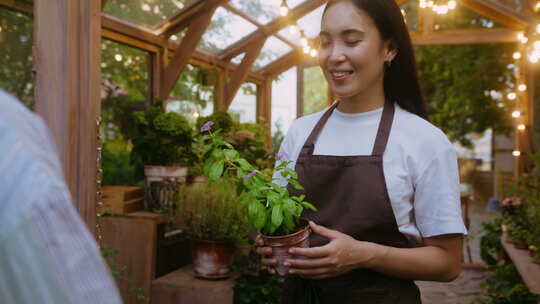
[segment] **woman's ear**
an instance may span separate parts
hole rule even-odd
[[[387,62],[391,62],[397,56],[398,52],[398,50],[395,44],[392,40],[390,40],[386,42],[385,49],[386,53],[385,60]]]

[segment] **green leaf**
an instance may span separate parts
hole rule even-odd
[[[282,207],[281,205],[277,205],[272,208],[272,214],[271,218],[272,226],[276,228],[276,229],[280,226],[283,221]]]
[[[238,163],[242,169],[248,171],[252,171],[252,167],[253,168],[245,159],[241,158],[237,159],[237,161]]]
[[[291,179],[290,181],[289,179],[289,183],[293,186],[294,189],[299,190],[304,190],[304,188],[295,180]]]
[[[208,175],[210,180],[213,181],[217,180],[222,174],[224,169],[224,162],[223,160],[219,160],[215,162],[214,162],[210,169],[209,175]]]
[[[317,208],[311,204],[307,202],[301,202],[300,204],[305,208],[307,208],[313,210],[313,211],[317,211]]]
[[[228,149],[230,150],[224,150],[223,152],[225,156],[228,160],[236,160],[234,159],[238,158],[239,154],[236,150],[232,150]]]
[[[210,145],[205,145],[202,152],[202,155],[206,155],[211,149],[212,151],[213,145],[209,144]]]

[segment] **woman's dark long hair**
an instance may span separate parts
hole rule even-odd
[[[331,5],[341,1],[350,1],[359,9],[363,11],[372,18],[384,41],[392,41],[393,45],[397,50],[397,55],[393,60],[390,67],[385,69],[384,80],[384,90],[386,99],[397,102],[402,108],[427,120],[426,106],[420,88],[418,78],[414,51],[409,33],[403,16],[400,9],[395,0],[330,0],[325,9],[323,16]]]

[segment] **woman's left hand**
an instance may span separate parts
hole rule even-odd
[[[329,243],[321,247],[303,248],[291,248],[289,252],[296,256],[305,258],[289,259],[285,262],[291,265],[288,273],[310,279],[320,279],[337,276],[357,268],[366,267],[376,254],[376,248],[373,243],[364,242],[358,241],[346,234],[317,225],[310,220],[310,226],[314,233],[329,239]]]

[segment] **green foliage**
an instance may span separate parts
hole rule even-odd
[[[275,159],[269,150],[270,150],[267,146],[266,140],[269,136],[269,130],[265,125],[254,123],[236,123],[233,128],[232,132],[234,135],[230,141],[239,153],[241,157],[245,159],[252,164],[259,168],[272,168],[275,162]]]
[[[214,129],[219,130],[223,133],[227,133],[231,132],[235,123],[229,113],[225,112],[217,111],[210,115],[205,117],[198,117],[196,125],[197,129],[199,129],[206,123],[210,121],[214,122]]]
[[[531,293],[526,285],[524,285],[518,272],[513,264],[499,264],[489,267],[489,274],[485,281],[480,284],[486,289],[486,295],[480,298],[475,301],[476,304],[513,304],[517,303],[524,304],[536,304],[540,300],[540,296],[535,295]]]
[[[102,157],[103,183],[104,186],[115,185],[137,185],[142,183],[142,180],[136,179],[135,168],[130,160],[131,148],[126,146],[126,142],[120,141],[108,141],[103,144]]]
[[[140,169],[144,165],[167,166],[188,166],[192,162],[193,156],[191,146],[193,142],[192,129],[186,118],[179,114],[174,112],[164,113],[158,101],[157,104],[145,111],[137,112],[132,114],[133,124],[129,136],[133,144],[132,158]]]
[[[274,182],[286,182],[298,190],[303,190],[302,186],[297,182],[298,177],[296,172],[287,167],[290,162],[283,155],[275,169],[279,174],[275,179],[272,174],[258,170],[241,156],[238,151],[219,134],[219,129],[215,134],[209,130],[213,122],[209,121],[200,128],[202,132],[210,131],[204,136],[207,143],[203,151],[209,155],[204,166],[204,172],[212,182],[222,177],[236,178],[238,182],[238,191],[241,192],[242,202],[247,205],[249,226],[267,235],[280,235],[289,234],[297,230],[301,226],[300,217],[304,208],[317,209],[309,203],[304,201],[305,196],[290,196],[287,188],[279,185]]]
[[[328,85],[326,81],[323,73],[320,67],[312,67],[304,69],[304,105],[303,114],[306,115],[314,113],[323,110],[328,104]]]
[[[493,45],[428,46],[421,46],[416,49],[420,81],[422,85],[423,95],[427,97],[429,118],[434,124],[442,129],[452,141],[458,141],[465,146],[469,147],[473,144],[467,136],[471,133],[484,133],[487,129],[492,128],[495,134],[507,134],[511,129],[511,118],[507,109],[513,109],[513,102],[505,101],[503,108],[497,105],[504,100],[499,100],[491,96],[495,92],[502,96],[506,96],[509,85],[514,83],[513,71],[506,68],[515,61],[511,57],[516,45],[497,44]]]
[[[261,271],[257,274],[243,274],[236,280],[236,284],[234,290],[234,304],[275,304],[279,303],[283,285],[284,278],[270,274],[266,271]]]
[[[480,239],[480,245],[481,257],[484,262],[488,265],[495,265],[497,262],[497,254],[503,251],[500,241],[502,234],[501,226],[502,222],[502,218],[498,218],[491,221],[482,223],[483,234]]]
[[[34,88],[35,78],[32,69],[33,60],[32,57],[33,32],[33,21],[31,17],[18,12],[15,12],[0,6],[0,88],[15,96],[30,108],[33,108],[35,102],[34,95]]]
[[[245,205],[240,202],[240,199],[236,192],[236,188],[234,182],[226,179],[220,179],[213,182],[209,182],[201,185],[189,187],[182,187],[180,191],[186,194],[179,200],[179,209],[178,224],[186,226],[188,235],[192,238],[216,241],[230,241],[243,242],[247,237],[247,222]]]

